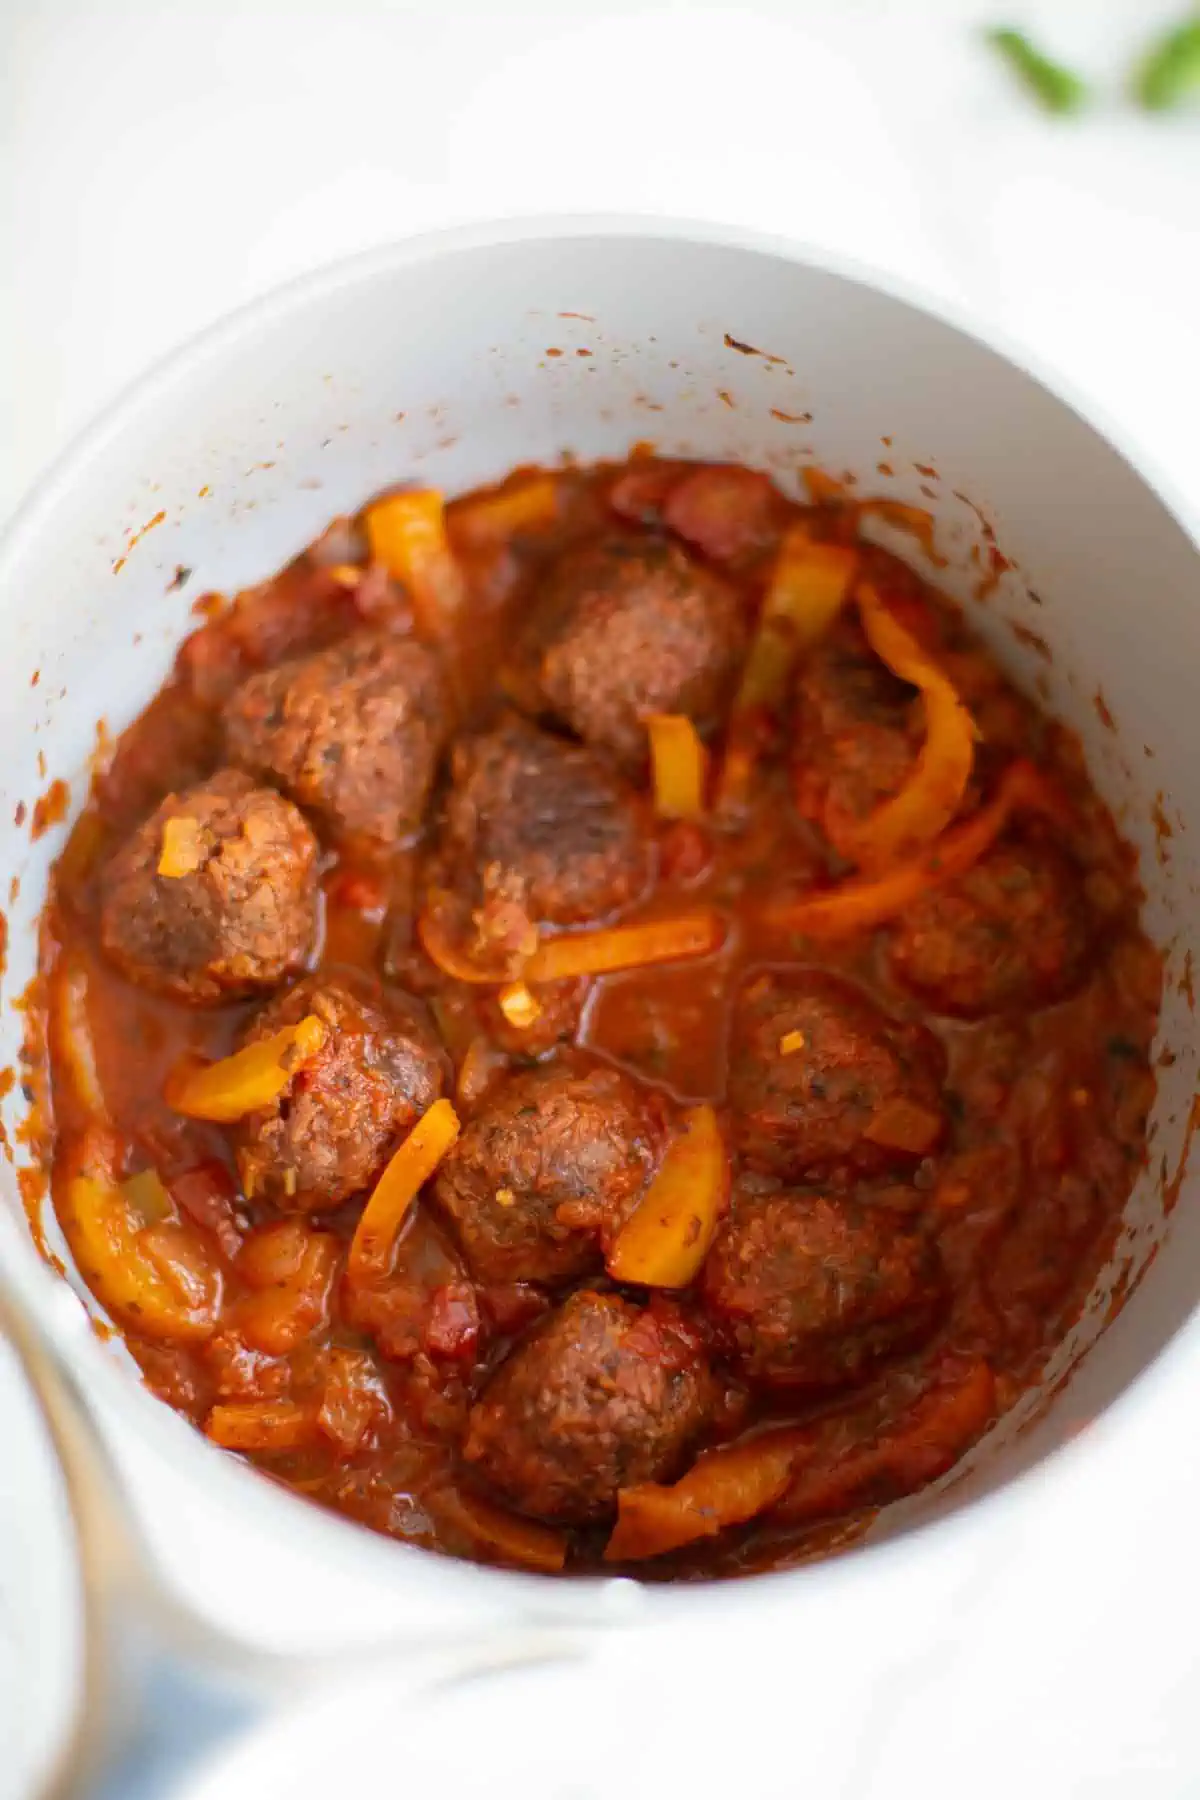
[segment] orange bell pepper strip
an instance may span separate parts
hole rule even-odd
[[[937,567],[945,567],[948,559],[937,551],[935,541],[935,521],[932,513],[927,509],[883,497],[877,497],[858,502],[859,514],[872,514],[899,531],[907,532],[917,540],[932,564]]]
[[[223,1123],[234,1122],[249,1113],[266,1108],[285,1091],[297,1070],[316,1056],[326,1041],[327,1028],[314,1014],[219,1061],[199,1068],[187,1066],[168,1077],[165,1096],[172,1109],[187,1116]]]
[[[800,657],[827,632],[848,598],[858,563],[857,553],[853,548],[811,542],[804,526],[794,526],[784,536],[731,711],[725,752],[716,797],[716,810],[725,816],[744,807],[757,757],[763,717],[781,710],[786,700],[788,680]]]
[[[758,922],[765,930],[783,930],[816,938],[830,939],[873,929],[899,914],[929,891],[963,875],[990,850],[1019,808],[1039,811],[1062,822],[1066,816],[1064,801],[1032,764],[1020,760],[1010,765],[1001,778],[994,797],[967,820],[951,829],[918,856],[879,874],[851,878],[830,888],[764,907],[758,914]]]
[[[212,1407],[204,1427],[208,1439],[224,1448],[242,1452],[279,1453],[307,1447],[317,1439],[317,1421],[313,1410],[283,1398],[253,1402],[219,1404]]]
[[[351,1282],[370,1283],[389,1274],[401,1224],[423,1184],[428,1180],[459,1135],[460,1121],[450,1101],[442,1097],[431,1106],[396,1150],[374,1189],[359,1220],[350,1247],[347,1270]]]
[[[778,1502],[787,1491],[797,1459],[806,1451],[811,1435],[798,1430],[780,1430],[702,1454],[686,1475],[671,1487],[648,1483],[621,1490],[618,1495],[618,1519],[604,1552],[604,1561],[615,1562],[639,1560],[662,1555],[754,1518]]]
[[[408,490],[387,496],[366,508],[364,523],[372,562],[379,563],[406,588],[423,634],[434,640],[444,637],[462,607],[466,591],[463,576],[447,537],[443,496],[435,490]]]
[[[715,1113],[709,1105],[699,1105],[686,1113],[681,1134],[675,1138],[635,1211],[619,1231],[606,1260],[607,1271],[615,1280],[649,1286],[676,1289],[686,1287],[696,1276],[708,1252],[728,1197],[729,1163]]]
[[[455,536],[469,548],[487,548],[524,532],[545,529],[557,518],[559,486],[554,476],[539,475],[504,488],[494,493],[455,504],[450,511],[450,523]]]
[[[837,847],[841,853],[864,868],[883,868],[940,836],[961,806],[974,766],[975,725],[953,684],[868,584],[863,582],[856,597],[868,643],[893,674],[920,690],[925,711],[926,736],[914,771],[899,792],[876,807],[860,824],[841,827]]]
[[[547,982],[601,974],[704,956],[718,949],[725,933],[720,915],[711,907],[700,908],[635,924],[560,934],[543,940],[524,966],[523,975],[530,982]]]
[[[546,1573],[559,1573],[565,1565],[568,1539],[563,1531],[520,1517],[478,1496],[457,1488],[445,1497],[444,1507],[453,1522],[463,1527],[478,1544],[507,1562]]]
[[[707,756],[693,721],[685,715],[655,713],[646,719],[650,747],[655,810],[658,818],[695,820],[703,817]]]
[[[127,1328],[150,1338],[170,1343],[201,1342],[216,1330],[222,1295],[222,1273],[196,1237],[182,1225],[157,1222],[148,1227],[136,1204],[138,1196],[113,1180],[101,1160],[92,1169],[71,1176],[60,1198],[59,1217],[80,1274],[105,1308]]]

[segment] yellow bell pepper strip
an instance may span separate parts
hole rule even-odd
[[[549,982],[678,961],[711,954],[723,942],[724,930],[720,916],[713,908],[703,907],[639,923],[562,934],[543,940],[524,966],[524,976],[531,982]]]
[[[241,1297],[232,1310],[230,1322],[249,1346],[270,1355],[284,1355],[326,1323],[329,1299],[339,1255],[339,1241],[330,1234],[313,1231],[297,1221],[288,1220],[255,1234],[247,1242],[237,1260],[237,1272],[255,1291]],[[271,1263],[288,1270],[268,1282],[261,1278]]]
[[[223,1448],[240,1452],[279,1453],[307,1447],[316,1440],[318,1423],[312,1409],[284,1399],[251,1402],[219,1404],[211,1408],[204,1430],[209,1439]]]
[[[252,1112],[266,1108],[285,1091],[296,1072],[319,1053],[327,1038],[327,1027],[313,1014],[213,1064],[174,1071],[167,1081],[165,1097],[172,1109],[187,1116],[223,1123],[233,1122]]]
[[[1018,809],[1037,810],[1062,823],[1066,814],[1061,798],[1032,764],[1020,760],[1010,765],[1001,778],[994,797],[967,820],[951,829],[918,856],[878,875],[857,876],[834,886],[764,907],[757,916],[760,926],[769,931],[786,931],[816,938],[836,938],[872,929],[886,922],[934,888],[963,875],[989,851]]]
[[[163,825],[161,853],[156,873],[163,878],[178,879],[193,874],[204,863],[206,851],[206,834],[198,819],[191,817],[175,817],[167,820]]]
[[[528,1030],[541,1015],[542,1006],[530,989],[523,981],[515,981],[505,985],[497,995],[497,1002],[505,1019],[515,1030]]]
[[[707,756],[694,724],[687,715],[653,714],[646,719],[651,754],[652,782],[656,814],[659,818],[697,820],[703,817]]]
[[[797,1459],[806,1451],[811,1434],[796,1430],[780,1430],[702,1454],[686,1475],[671,1487],[648,1483],[621,1490],[618,1495],[618,1519],[604,1552],[604,1560],[611,1562],[641,1560],[665,1554],[754,1518],[774,1505],[787,1491]]]
[[[160,1237],[147,1243],[147,1232],[164,1232],[164,1224],[147,1227],[128,1195],[108,1174],[105,1157],[91,1159],[85,1154],[86,1172],[75,1173],[67,1182],[60,1201],[60,1220],[79,1272],[102,1304],[124,1327],[144,1336],[170,1343],[202,1342],[216,1330],[222,1295],[222,1276],[199,1242],[178,1225],[172,1228],[179,1237],[178,1268],[171,1254],[172,1245]]]
[[[435,490],[411,490],[390,495],[368,507],[363,518],[372,562],[379,563],[406,588],[423,634],[435,641],[445,636],[461,608],[465,594],[464,579],[447,537],[443,496]]]
[[[435,1102],[417,1123],[393,1155],[365,1206],[351,1242],[347,1270],[351,1282],[370,1283],[389,1274],[400,1226],[423,1184],[428,1180],[459,1135],[460,1121],[450,1101],[444,1098]]]
[[[783,710],[790,676],[801,656],[829,630],[848,598],[858,565],[858,554],[850,547],[812,543],[804,526],[795,526],[784,535],[732,708],[714,808],[725,817],[744,809],[767,717]]]
[[[457,504],[451,509],[450,520],[455,537],[470,548],[487,548],[525,532],[545,529],[556,520],[558,508],[558,483],[552,475],[539,475],[479,498]]]
[[[727,1201],[730,1167],[713,1107],[701,1104],[685,1114],[682,1131],[671,1143],[659,1169],[632,1215],[619,1231],[605,1262],[610,1276],[618,1281],[671,1289],[687,1287],[696,1276],[708,1252]]]
[[[897,794],[884,801],[857,825],[843,825],[838,833],[838,851],[865,869],[885,868],[939,837],[960,809],[974,768],[975,725],[952,682],[892,613],[869,584],[861,584],[856,598],[866,636],[874,652],[893,674],[921,691],[927,732],[914,771]]]
[[[96,1124],[105,1124],[109,1118],[109,1112],[99,1075],[94,1043],[88,1013],[88,976],[84,965],[69,957],[56,967],[51,977],[48,1028],[50,1047],[59,1067],[67,1076],[70,1094],[80,1111]]]
[[[544,1573],[559,1573],[565,1565],[568,1540],[563,1532],[518,1516],[474,1494],[456,1488],[444,1497],[444,1509],[452,1520],[466,1530],[477,1544],[508,1562]]]

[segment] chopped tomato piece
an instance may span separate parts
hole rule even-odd
[[[773,536],[781,498],[767,474],[735,465],[698,467],[673,486],[662,513],[668,527],[715,561],[732,561],[768,547]]]
[[[335,1346],[327,1352],[325,1380],[316,1422],[320,1432],[332,1442],[343,1456],[352,1456],[360,1450],[371,1433],[391,1416],[391,1404],[377,1365],[368,1352]]]

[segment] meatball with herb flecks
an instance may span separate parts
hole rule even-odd
[[[303,816],[289,801],[236,770],[225,770],[180,795],[171,795],[115,852],[101,876],[100,938],[110,960],[140,986],[195,1004],[210,1004],[272,988],[303,968],[315,939],[317,919],[317,844]]]
[[[702,1277],[704,1299],[725,1345],[746,1376],[770,1387],[835,1388],[861,1380],[881,1361],[922,1341],[934,1327],[945,1303],[945,1280],[934,1246],[922,1236],[901,1226],[893,1213],[824,1194],[786,1191],[761,1197],[741,1197],[710,1252]]]
[[[516,681],[522,695],[595,747],[607,750],[632,769],[641,767],[647,758],[646,719],[656,713],[687,714],[703,733],[717,727],[737,676],[746,640],[746,615],[736,590],[666,537],[613,535],[565,553],[536,593],[515,657]]]
[[[408,839],[419,830],[450,723],[447,689],[434,654],[417,640],[365,629],[335,646],[252,675],[233,695],[225,711],[226,742],[231,761],[280,786],[337,837],[361,838],[386,847]]]
[[[893,979],[940,1012],[971,1018],[1052,1003],[1068,995],[1080,980],[1089,946],[1089,932],[1080,882],[1067,859],[1048,846],[1009,844],[998,846],[959,879],[933,888],[898,919],[890,934],[888,960]]]
[[[944,1127],[940,1093],[942,1054],[931,1032],[889,1017],[860,989],[835,975],[803,971],[763,973],[750,979],[735,1005],[729,1087],[735,1145],[751,1168],[786,1179],[877,1173],[895,1164],[919,1159],[935,1148]]]
[[[535,1281],[549,1283],[568,1280],[599,1265],[601,1240],[607,1241],[640,1196],[659,1159],[667,1130],[662,1103],[616,1069],[549,1063],[513,1077],[494,1089],[440,1166],[436,1189],[439,1203],[452,1220],[474,1275],[487,1282]]]
[[[495,1373],[471,1411],[463,1452],[466,1463],[510,1504],[536,1518],[559,1523],[586,1523],[611,1517],[621,1488],[673,1478],[712,1408],[712,1385],[707,1360],[697,1335],[673,1303],[656,1300],[644,1309],[614,1294],[583,1290],[571,1295],[554,1314],[528,1334]]]
[[[294,1073],[286,1089],[270,1107],[250,1114],[234,1128],[237,1161],[246,1197],[268,1201],[286,1212],[330,1209],[374,1183],[398,1142],[440,1095],[447,1075],[447,1059],[422,1005],[394,989],[385,989],[357,971],[346,969],[307,977],[260,1011],[243,1034],[243,1045],[258,1042],[312,1014],[327,1028],[320,1050]]]
[[[453,752],[451,776],[433,867],[435,885],[469,916],[477,955],[520,962],[534,947],[539,924],[570,926],[598,922],[628,906],[646,890],[651,868],[648,824],[642,802],[609,763],[592,753],[510,715],[493,730],[460,741]]]

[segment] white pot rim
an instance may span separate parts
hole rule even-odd
[[[758,1616],[771,1604],[795,1606],[801,1578],[814,1598],[817,1584],[827,1605],[867,1581],[877,1585],[920,1559],[948,1557],[998,1508],[1029,1507],[1049,1462],[1060,1468],[1112,1453],[1111,1434],[1084,1434],[964,1509],[814,1566],[713,1583],[641,1584],[589,1576],[566,1582],[432,1556],[316,1508],[213,1447],[164,1406],[142,1406],[135,1422],[130,1415],[131,1386],[101,1347],[76,1301],[14,1228],[0,1218],[0,1255],[7,1264],[9,1240],[17,1277],[48,1334],[101,1404],[173,1458],[183,1460],[226,1511],[286,1528],[298,1548],[427,1598],[541,1616],[591,1614],[592,1600],[622,1616],[621,1594],[659,1619],[683,1622]],[[160,404],[173,382],[242,337],[299,307],[392,269],[422,265],[462,251],[525,243],[630,238],[691,243],[804,265],[870,288],[959,332],[1031,378],[1108,443],[1200,549],[1200,506],[1189,500],[1089,395],[1083,395],[1019,341],[972,315],[951,298],[813,243],[724,223],[665,215],[585,213],[483,220],[425,232],[333,262],[257,297],[168,352],[120,392],[33,484],[0,537],[0,584],[9,576],[65,497],[145,406]],[[1135,1390],[1177,1379],[1177,1366],[1199,1360],[1200,1329],[1190,1320],[1116,1399],[1106,1415],[1119,1423]]]

